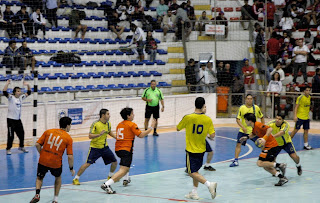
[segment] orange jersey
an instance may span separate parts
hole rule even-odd
[[[73,142],[73,141],[71,137],[66,131],[59,129],[50,129],[46,131],[42,135],[37,142],[38,143],[42,146],[42,150],[40,152],[39,164],[52,168],[60,168],[62,165],[62,156],[66,148],[67,150],[67,154],[72,156],[73,152],[72,146]]]
[[[131,152],[133,151],[133,145],[135,137],[135,136],[139,136],[141,133],[141,131],[135,123],[131,121],[125,120],[118,124],[116,131],[117,137],[117,139],[115,145],[115,151],[124,150]]]
[[[254,127],[252,131],[252,133],[260,138],[264,137],[266,134],[268,128],[270,128],[269,126],[265,125],[260,122],[255,122]],[[276,147],[278,146],[278,144],[275,138],[270,134],[268,137],[268,139],[266,141],[265,147],[266,149]]]

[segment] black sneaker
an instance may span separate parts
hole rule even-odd
[[[304,149],[309,150],[313,149],[312,148],[309,144],[308,146],[304,146]]]
[[[281,163],[279,167],[279,169],[281,170],[283,177],[285,175],[287,164],[285,163]]]
[[[106,191],[107,194],[114,194],[117,192],[112,190],[111,186],[103,184],[101,186],[101,190],[102,188],[105,192]]]
[[[300,166],[298,167],[297,168],[297,172],[300,177],[302,174],[302,167]]]
[[[36,194],[30,202],[30,203],[34,203],[39,202],[40,198],[40,195],[38,194]]]
[[[281,186],[288,182],[288,180],[285,176],[282,178],[280,178],[278,183],[274,185],[277,186]]]
[[[123,186],[127,186],[130,182],[131,184],[131,179],[129,177],[128,180],[123,180]]]
[[[211,166],[205,167],[207,166],[204,166],[204,170],[212,171],[216,171],[216,169]]]
[[[155,133],[154,131],[153,136],[159,136],[159,135],[156,131]]]

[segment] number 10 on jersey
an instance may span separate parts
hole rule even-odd
[[[193,124],[193,128],[192,132],[194,135],[196,131],[197,134],[202,134],[203,130],[203,125],[199,124],[200,125]]]

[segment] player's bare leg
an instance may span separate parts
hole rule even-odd
[[[108,178],[109,179],[113,176],[115,171],[117,167],[117,162],[112,162],[110,168],[110,170]]]
[[[86,163],[82,165],[78,171],[77,174],[73,180],[73,185],[80,185],[79,178],[80,180],[80,177],[83,173],[91,164],[90,163]]]
[[[59,201],[57,200],[61,187],[61,176],[55,178],[54,194],[54,202],[55,202]]]
[[[216,193],[217,183],[215,182],[211,182],[207,181],[204,177],[197,172],[193,172],[195,173],[189,173],[189,176],[193,178],[193,181],[194,187],[197,187],[199,182],[207,186],[209,190],[209,191],[211,194],[212,199],[214,199],[216,197]],[[190,193],[189,194],[190,196]]]
[[[230,167],[232,167],[239,166],[238,159],[239,155],[241,151],[241,143],[237,143],[235,149],[235,157],[233,161],[230,165]]]
[[[302,168],[300,164],[300,157],[295,153],[293,153],[289,155],[296,164],[297,170],[297,172],[299,176],[302,175]]]
[[[150,118],[145,118],[144,127],[145,125],[145,130],[149,129],[148,128],[148,126]]]
[[[313,148],[309,145],[308,140],[308,131],[310,130],[306,129],[304,131],[304,149],[309,150],[310,150]]]
[[[284,176],[285,174],[286,164],[284,163],[278,164],[280,163],[265,161],[258,160],[257,162],[257,166],[262,167],[270,173],[275,176],[279,177],[279,182],[274,186],[281,186],[288,182],[288,179]],[[280,168],[280,169],[282,172],[282,174],[275,169],[276,167]]]
[[[111,185],[116,182],[117,182],[128,173],[130,168],[125,166],[120,166],[120,169],[108,180],[103,184],[102,183],[101,188],[107,192],[109,194],[115,194],[116,192],[112,190]]]
[[[291,133],[290,135],[292,139],[299,130],[298,129],[294,129]]]
[[[159,136],[156,130],[157,130],[158,120],[159,119],[155,119],[156,121],[155,128],[154,126],[154,131],[153,135],[155,136]]]
[[[37,176],[36,183],[36,194],[30,202],[31,203],[35,203],[40,201],[40,190],[42,186],[43,180],[44,179]]]
[[[204,167],[205,170],[214,171],[215,171],[217,170],[208,164],[212,162],[211,161],[213,157],[213,151],[207,153],[207,158],[206,163]]]

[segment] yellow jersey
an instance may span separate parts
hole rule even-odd
[[[195,153],[204,153],[206,150],[206,138],[208,134],[212,134],[215,133],[214,127],[211,118],[204,114],[193,113],[185,116],[183,118],[179,123],[177,126],[178,131],[179,130],[186,129],[186,149],[188,152]]]
[[[257,119],[258,118],[262,118],[263,116],[263,115],[260,109],[257,105],[255,105],[249,108],[245,105],[243,105],[239,108],[238,112],[237,119],[241,120],[242,125],[247,129],[247,134],[250,134],[252,131],[252,127],[246,125],[244,117],[245,114],[250,113],[254,113]],[[241,127],[239,130],[239,131],[243,133],[244,133]]]
[[[286,121],[285,121],[279,126],[276,125],[276,121],[274,120],[275,121],[270,121],[267,125],[272,128],[272,135],[274,135],[281,131],[283,131],[286,133],[283,136],[275,138],[279,146],[282,146],[288,143],[290,143],[292,142],[291,137],[289,134],[289,130],[290,126],[288,122]]]
[[[310,94],[307,98],[305,95],[301,95],[297,98],[296,102],[297,106],[298,104],[299,106],[297,110],[297,118],[304,120],[308,120],[309,119],[309,115],[311,102],[311,98]]]
[[[103,148],[106,146],[108,146],[107,139],[107,135],[110,133],[111,129],[111,125],[109,121],[106,122],[108,123],[103,123],[99,120],[98,120],[94,122],[93,122],[90,128],[90,133],[93,134],[100,134],[104,129],[106,132],[104,134],[96,138],[93,138],[90,143],[90,147],[102,149]]]

